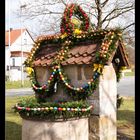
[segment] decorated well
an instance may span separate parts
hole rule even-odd
[[[35,98],[30,98],[16,104],[15,109],[20,114],[23,119],[23,140],[27,139],[29,137],[35,138],[35,135],[28,136],[32,134],[30,132],[27,137],[25,133],[32,131],[32,128],[40,127],[39,133],[43,132],[41,139],[44,135],[44,139],[51,140],[51,136],[49,132],[49,127],[53,131],[52,134],[54,134],[56,139],[70,140],[69,134],[73,135],[72,140],[104,139],[109,140],[116,140],[116,98],[117,90],[116,81],[119,80],[121,71],[123,67],[129,67],[129,63],[126,55],[124,46],[122,42],[122,34],[120,29],[96,30],[90,25],[90,20],[86,14],[79,5],[71,4],[65,8],[60,27],[60,33],[53,35],[44,35],[38,37],[29,56],[25,62],[32,84],[33,89],[35,93]],[[60,129],[65,131],[65,137],[62,130],[61,132]],[[68,130],[69,125],[72,129]],[[72,128],[71,124],[74,124]],[[30,129],[26,128],[30,126]],[[39,135],[37,131],[36,135]]]

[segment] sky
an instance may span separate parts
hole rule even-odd
[[[30,21],[26,21],[21,18],[22,16],[21,17],[16,14],[19,14],[20,16],[20,6],[25,4],[27,0],[6,0],[5,5],[6,3],[5,12],[5,30],[9,30],[10,28],[17,29],[24,28],[28,29],[28,30],[32,36],[33,38],[37,36],[34,36],[34,34],[36,31],[35,24],[31,24],[33,23]]]
[[[6,0],[6,6],[5,10],[6,8],[5,13],[6,13],[5,16],[6,16],[5,23],[5,27],[7,31],[9,28],[19,28],[24,25],[20,24],[20,19],[21,18],[17,17],[16,13],[17,11],[20,7],[21,1],[19,0]],[[25,0],[22,0],[23,3]]]
[[[10,0],[6,0],[6,9],[5,7],[6,11],[5,28],[7,31],[10,28],[16,29],[19,28],[27,28],[28,30],[31,34],[31,35],[34,35],[31,33],[33,33],[37,32],[38,29],[38,31],[42,28],[41,27],[40,23],[38,27],[37,22],[37,21],[32,22],[30,21],[24,20],[23,22],[23,19],[17,16],[18,10],[20,13],[20,5],[24,5],[27,1],[29,2],[29,0]],[[119,22],[121,24],[123,23],[123,19],[120,20],[116,22]],[[78,0],[69,0],[69,2],[76,1]],[[114,25],[116,23],[115,19],[114,21]],[[129,16],[129,18],[134,18],[130,16]],[[90,1],[92,0],[88,0],[86,1]],[[21,21],[22,19],[22,23]]]

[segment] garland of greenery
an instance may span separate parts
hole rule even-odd
[[[27,97],[29,98],[24,98],[17,104],[13,107],[14,110],[20,114],[23,118],[40,119],[59,119],[65,119],[79,117],[85,116],[86,117],[90,115],[91,110],[93,110],[93,105],[89,105],[86,101],[82,101],[62,102],[52,102],[42,103],[38,103],[34,97]]]
[[[104,35],[104,38],[101,45],[99,52],[96,53],[95,63],[93,65],[93,76],[92,76],[90,81],[86,83],[82,86],[80,87],[76,87],[70,83],[68,78],[64,72],[63,71],[63,67],[62,69],[61,63],[67,59],[68,53],[71,48],[74,47],[74,43],[76,42],[72,41],[79,38],[79,35],[73,36],[72,37],[74,38],[67,40],[65,40],[62,47],[58,52],[53,62],[52,73],[47,83],[41,86],[37,83],[35,77],[32,83],[32,86],[34,90],[38,93],[43,93],[49,96],[49,94],[51,94],[53,93],[49,91],[54,87],[52,85],[59,79],[63,84],[66,88],[67,93],[76,99],[84,99],[92,94],[95,90],[98,84],[98,81],[99,77],[102,73],[103,68],[107,61],[108,61],[109,57],[116,48],[116,42],[120,36],[120,32],[118,31],[111,30],[109,31],[104,31],[100,32],[100,34],[94,32],[90,33],[80,34],[81,38],[80,36],[81,40],[84,36],[86,38],[90,37],[90,39],[94,39],[98,36],[100,35]],[[59,37],[62,38],[62,36]]]

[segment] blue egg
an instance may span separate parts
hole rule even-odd
[[[88,87],[90,85],[86,84],[85,87]]]
[[[98,74],[96,71],[95,75],[97,76]]]
[[[54,110],[57,110],[57,107],[54,107]]]
[[[93,76],[93,79],[96,79],[96,76]]]

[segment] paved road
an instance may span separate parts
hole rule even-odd
[[[29,95],[33,95],[34,93],[32,89],[33,88],[25,88],[21,89],[12,89],[6,90],[6,96],[20,96]]]
[[[120,93],[120,96],[135,96],[135,90],[134,77],[132,76],[128,77],[123,77],[117,85],[117,91],[119,95]],[[24,89],[16,89],[6,90],[6,96],[19,96],[28,95],[32,95],[34,94],[32,89],[31,88],[28,88]]]
[[[135,77],[133,76],[129,76],[131,77],[125,77],[121,78],[120,82],[117,84],[117,90],[118,94],[120,94],[122,96],[135,96]]]

